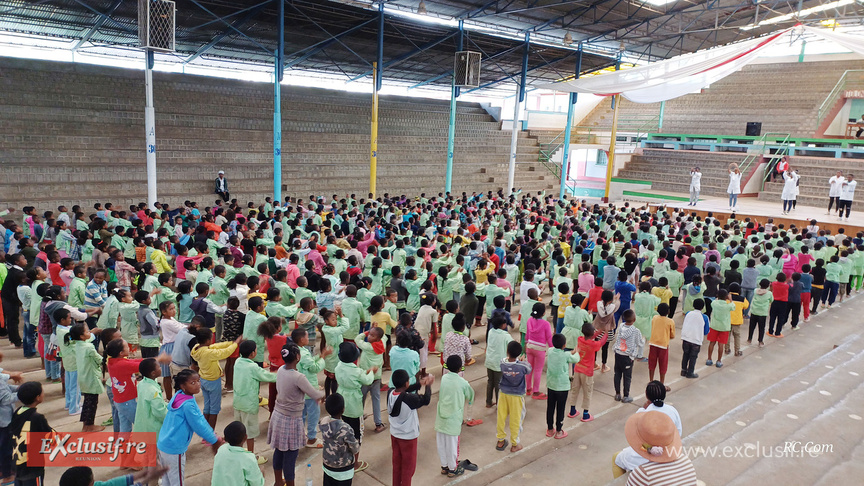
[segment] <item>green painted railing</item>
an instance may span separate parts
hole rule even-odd
[[[846,90],[853,89],[864,89],[864,70],[846,70],[832,90],[820,106],[817,117],[816,126],[819,127],[830,113],[837,102],[844,97],[843,95]]]
[[[758,162],[763,157],[767,158],[770,164],[777,164],[774,161],[788,155],[789,151],[788,145],[791,135],[787,133],[767,133],[754,142],[748,150],[747,154],[743,161],[739,164],[739,169],[742,173],[746,173],[750,169],[753,164]]]
[[[542,162],[549,162],[558,150],[563,147],[564,141],[565,130],[562,130],[549,142],[539,144],[540,148],[539,159]],[[575,135],[578,137],[587,136],[588,142],[589,144],[592,140],[592,127],[574,126],[571,130],[571,138]]]

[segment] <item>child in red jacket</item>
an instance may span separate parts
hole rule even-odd
[[[587,301],[587,311],[593,315],[591,316],[596,316],[597,310],[597,305],[600,301],[602,296],[603,290],[603,279],[600,277],[596,277],[594,281],[594,287],[589,291]]]
[[[579,336],[577,346],[580,357],[580,361],[574,365],[575,374],[572,381],[571,390],[572,403],[570,411],[567,416],[571,418],[577,417],[576,403],[580,390],[584,391],[582,402],[583,411],[581,421],[586,422],[592,421],[593,417],[589,412],[590,403],[593,391],[593,377],[596,352],[601,349],[607,341],[608,336],[606,332],[596,331],[592,323],[585,323],[582,327],[583,336]]]

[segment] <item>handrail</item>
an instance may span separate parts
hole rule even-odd
[[[562,130],[549,142],[539,144],[540,148],[539,159],[542,162],[550,161],[554,155],[563,145],[563,138],[566,130]],[[590,142],[592,127],[576,126],[571,127],[571,134],[576,131],[580,135],[587,135]]]
[[[764,171],[760,186],[760,191],[764,190],[765,184],[779,162],[781,160],[787,156],[789,152],[789,143],[784,143],[769,159]]]
[[[783,152],[788,154],[788,146],[791,134],[787,133],[770,132],[763,135],[750,146],[747,151],[747,155],[739,165],[739,171],[746,172],[754,162],[763,156],[766,148],[771,140],[771,145],[780,145]],[[776,154],[770,154],[772,159],[775,158]]]
[[[817,114],[817,127],[821,125],[825,118],[838,100],[841,98],[841,94],[845,89],[848,82],[848,75],[851,73],[864,73],[864,70],[846,70],[835,85],[834,87],[819,107]]]

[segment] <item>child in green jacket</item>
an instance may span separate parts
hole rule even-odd
[[[137,385],[138,394],[135,419],[131,432],[145,432],[158,433],[167,413],[167,408],[161,385],[156,381],[161,375],[161,368],[155,358],[145,358],[139,365],[139,372],[143,378]]]
[[[234,421],[227,425],[224,431],[225,444],[218,449],[214,461],[211,486],[263,486],[265,483],[263,475],[259,467],[261,463],[260,457],[256,460],[254,453],[243,448],[244,440],[248,445],[251,439],[247,439],[247,429],[241,421]],[[251,361],[247,359],[254,367],[260,369],[262,373],[270,373],[260,368]],[[246,341],[242,344],[251,343]]]
[[[247,436],[246,442],[247,450],[254,453],[254,441],[260,434],[258,413],[259,409],[259,391],[261,382],[276,383],[276,373],[264,370],[254,360],[257,354],[257,344],[253,341],[247,340],[240,343],[239,348],[240,356],[235,363],[234,372],[234,392],[233,397],[234,419],[242,424]],[[257,465],[265,464],[266,459],[262,456],[257,456]],[[271,397],[271,401],[275,402],[275,398]]]

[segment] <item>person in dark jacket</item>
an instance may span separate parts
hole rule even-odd
[[[225,178],[224,171],[218,171],[218,176],[215,180],[215,188],[214,192],[219,195],[223,200],[227,202],[230,200],[230,196],[227,183],[227,179]]]
[[[44,481],[45,467],[32,467],[28,465],[28,442],[40,443],[32,438],[28,440],[25,434],[30,433],[49,433],[53,432],[45,417],[37,411],[36,407],[43,402],[43,392],[42,385],[38,382],[26,382],[18,388],[17,395],[23,406],[16,410],[9,425],[9,432],[12,437],[13,447],[13,461],[15,472],[15,483],[23,485],[41,485]]]
[[[8,336],[11,343],[17,347],[23,346],[19,328],[19,318],[22,304],[17,293],[17,289],[24,277],[24,266],[26,266],[26,258],[20,253],[10,255],[7,260],[8,273],[0,291],[0,300],[2,300],[2,309],[5,322],[5,328],[0,328],[0,336]]]

